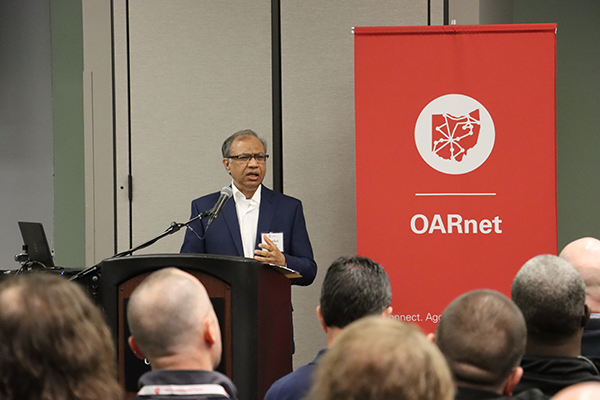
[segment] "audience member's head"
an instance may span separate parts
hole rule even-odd
[[[334,261],[328,270],[323,282],[321,291],[320,304],[317,308],[317,314],[325,330],[329,335],[329,345],[339,332],[349,324],[365,316],[378,315],[389,316],[392,311],[390,306],[392,297],[390,281],[387,274],[383,268],[372,260],[366,257],[340,257]]]
[[[523,372],[519,365],[525,350],[527,334],[524,318],[518,307],[509,299],[501,293],[490,290],[477,290],[465,294],[454,300],[443,312],[435,336],[436,343],[446,358],[457,385],[477,388],[511,396],[513,389],[521,377]]]
[[[450,372],[442,354],[416,327],[393,319],[372,316],[361,319],[346,327],[326,354],[322,358],[316,371],[314,384],[308,397],[313,400],[391,400],[395,399],[410,400],[451,400],[454,396],[454,386]]]
[[[516,275],[512,285],[512,299],[521,310],[525,319],[528,333],[527,353],[531,353],[532,347],[540,345],[549,347],[570,343],[578,346],[576,352],[579,352],[580,341],[582,332],[589,318],[589,310],[585,304],[585,285],[583,280],[574,268],[564,259],[551,255],[539,255],[527,261]]]
[[[587,297],[586,301],[592,312],[596,313],[600,313],[600,240],[590,237],[586,237],[574,241],[568,244],[560,253],[560,257],[569,262],[578,272],[583,279],[586,285],[586,293]]]
[[[100,400],[122,398],[122,391],[117,382],[114,346],[110,331],[105,322],[101,312],[78,285],[61,277],[44,273],[17,275],[0,284],[0,399],[7,400],[40,399],[51,400],[79,399]]]
[[[340,257],[334,261],[327,271],[322,287],[320,301],[320,311],[326,326],[331,327],[343,328],[354,321],[366,316],[380,314],[389,309],[392,297],[390,281],[386,272],[379,264],[366,257]]]
[[[190,369],[213,370],[219,363],[221,356],[221,336],[218,321],[205,288],[194,276],[175,268],[165,268],[151,274],[133,291],[128,303],[127,318],[132,336],[129,341],[133,351],[139,356],[149,360],[153,369]]]
[[[600,398],[600,382],[585,382],[569,386],[555,394],[551,399],[554,400],[591,400]]]

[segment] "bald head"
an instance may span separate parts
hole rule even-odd
[[[498,292],[490,290],[478,290],[464,294],[453,301],[444,311],[436,332],[436,343],[446,358],[457,382],[490,390],[496,391],[502,388],[512,370],[518,366],[525,350],[527,332],[524,319],[520,310],[510,299]]]
[[[569,386],[562,390],[552,397],[552,400],[591,400],[600,398],[600,382],[585,382]]]
[[[165,268],[150,275],[136,288],[129,299],[127,320],[133,337],[143,355],[153,362],[160,359],[173,358],[178,359],[188,356],[209,359],[213,369],[218,364],[221,354],[221,341],[217,318],[205,288],[194,276],[175,268]],[[212,340],[207,340],[207,335],[212,336]]]
[[[560,253],[560,257],[569,262],[577,271],[583,279],[586,285],[586,298],[587,302],[590,307],[592,312],[600,313],[600,240],[590,237],[586,237],[574,241],[568,244]]]

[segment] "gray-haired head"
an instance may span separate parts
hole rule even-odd
[[[585,285],[583,280],[574,268],[565,260],[553,255],[539,255],[526,262],[514,278],[511,291],[513,300],[521,310],[525,319],[529,337],[549,344],[573,336],[585,323],[586,319],[585,296]]]
[[[263,146],[265,153],[267,152],[267,144],[266,140],[260,137],[253,131],[249,129],[245,129],[247,130],[242,130],[235,133],[230,136],[223,142],[221,150],[222,150],[222,154],[223,158],[227,158],[230,156],[231,146],[234,141],[239,138],[251,136],[255,137],[260,140]]]
[[[519,308],[509,299],[501,293],[491,290],[476,290],[462,295],[456,299],[444,310],[435,335],[436,343],[446,358],[455,379],[459,383],[494,391],[502,387],[515,367],[519,365],[525,350],[527,335],[525,321]]]

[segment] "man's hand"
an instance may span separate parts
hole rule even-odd
[[[281,251],[277,247],[269,238],[265,236],[266,243],[259,243],[260,250],[255,250],[254,253],[256,254],[253,259],[263,262],[279,266],[286,266],[286,261],[285,257]]]

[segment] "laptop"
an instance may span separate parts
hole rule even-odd
[[[42,223],[32,222],[25,222],[19,221],[18,223],[24,243],[27,247],[27,251],[29,258],[29,260],[43,264],[47,269],[54,269],[55,267],[52,255],[45,233]]]

